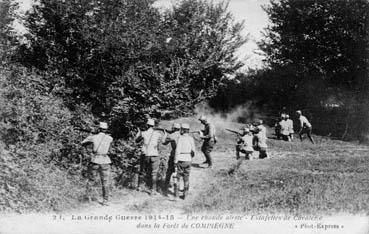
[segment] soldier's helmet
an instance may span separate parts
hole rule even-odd
[[[148,119],[147,121],[147,125],[151,126],[155,126],[155,121],[152,119]]]
[[[181,127],[179,123],[174,123],[172,127],[174,129],[180,129]]]
[[[186,123],[182,123],[184,124],[181,124],[181,128],[184,129],[190,130],[188,129],[190,129],[190,125]]]
[[[281,114],[281,118],[285,118],[285,114]]]
[[[100,122],[99,124],[99,128],[102,129],[108,129],[108,124],[105,122]]]
[[[290,117],[287,113],[286,116],[287,119]]]
[[[301,110],[297,110],[296,113],[300,115],[302,115],[302,114]]]

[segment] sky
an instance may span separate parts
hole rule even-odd
[[[268,24],[268,19],[267,14],[263,11],[262,6],[268,4],[270,0],[229,0],[229,10],[234,16],[236,20],[240,21],[245,20],[245,27],[242,33],[249,38],[248,42],[242,47],[241,47],[237,53],[237,55],[245,64],[245,68],[260,68],[262,65],[262,61],[263,57],[257,54],[258,48],[256,42],[262,38],[262,34],[261,32]],[[159,8],[169,8],[179,0],[158,0],[156,4]],[[20,3],[21,11],[25,11],[31,7],[33,0],[18,0]],[[221,0],[213,0],[217,2]]]

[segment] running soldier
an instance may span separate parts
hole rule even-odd
[[[192,159],[195,155],[196,150],[194,141],[193,137],[189,135],[189,131],[190,127],[189,124],[182,124],[181,127],[181,134],[178,139],[175,154],[174,162],[177,169],[177,172],[178,178],[183,177],[184,186],[184,190],[183,194],[182,199],[185,199],[188,194],[189,188],[189,179]]]
[[[249,160],[253,152],[253,141],[254,137],[251,132],[249,126],[247,126],[242,129],[243,130],[242,135],[239,135],[237,142],[236,151],[236,155],[237,163],[230,169],[228,173],[230,174],[234,174],[239,168],[243,162],[245,160]],[[242,157],[240,156],[240,153],[242,153],[246,156]]]
[[[301,111],[299,110],[295,112],[297,113],[300,123],[300,127],[299,134],[301,142],[302,140],[302,135],[306,133],[308,136],[308,137],[313,144],[315,144],[314,140],[313,139],[311,133],[312,135],[312,126],[311,124],[305,116],[303,116]]]
[[[143,179],[145,171],[148,171],[151,176],[150,187],[150,195],[158,195],[157,188],[157,182],[158,174],[160,163],[160,159],[158,149],[159,144],[162,140],[166,138],[167,134],[164,130],[164,137],[160,131],[154,129],[155,123],[154,119],[148,119],[147,124],[147,130],[143,132],[139,129],[135,139],[136,142],[143,140],[143,144],[141,150],[140,167],[140,171],[138,181],[137,189],[141,188],[140,187],[141,181]]]
[[[199,131],[200,137],[200,138],[204,140],[201,149],[206,159],[203,163],[204,164],[208,164],[208,168],[212,168],[213,167],[213,163],[211,155],[211,153],[217,140],[216,141],[215,130],[215,126],[211,123],[209,122],[205,116],[201,116],[199,120],[204,126],[205,127],[203,131]]]
[[[89,181],[87,184],[87,194],[90,194],[91,186],[96,182],[97,174],[99,172],[102,188],[102,192],[103,200],[102,205],[108,206],[109,196],[110,167],[111,160],[108,155],[109,150],[113,139],[110,135],[107,134],[108,125],[104,122],[100,122],[99,127],[99,133],[94,135],[89,136],[80,143],[84,145],[91,143],[93,144],[93,155],[90,163],[88,169]]]
[[[167,168],[165,181],[164,188],[164,192],[166,196],[168,193],[168,189],[170,184],[170,180],[172,175],[175,171],[174,160],[176,149],[176,143],[180,135],[180,128],[181,128],[180,124],[176,123],[174,123],[172,127],[172,133],[168,135],[163,144],[166,145],[170,143],[171,147],[171,149],[170,156],[169,156]]]

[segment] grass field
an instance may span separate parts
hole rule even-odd
[[[291,142],[286,142],[273,139],[272,129],[269,129],[269,159],[255,159],[245,162],[238,172],[230,177],[227,172],[230,166],[235,162],[234,135],[224,131],[223,125],[237,129],[241,124],[217,122],[219,143],[214,151],[215,167],[205,189],[195,196],[192,203],[187,203],[185,209],[189,212],[239,212],[282,213],[326,214],[349,213],[356,214],[369,212],[369,147],[353,143],[339,141],[315,136],[317,144],[313,145],[306,138],[302,143],[298,138]],[[183,121],[193,123],[189,119]]]

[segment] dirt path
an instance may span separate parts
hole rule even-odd
[[[159,213],[168,212],[183,213],[187,204],[191,204],[193,199],[202,191],[206,189],[213,174],[217,169],[226,168],[227,154],[223,152],[214,152],[214,158],[215,164],[217,167],[213,169],[207,169],[205,164],[204,168],[201,164],[204,160],[201,151],[193,161],[193,167],[191,168],[190,183],[190,189],[189,194],[186,200],[178,199],[174,199],[173,195],[171,194],[167,197],[160,194],[155,196],[151,196],[145,192],[125,189],[119,192],[112,198],[110,206],[101,206],[98,202],[94,202],[85,205],[84,209],[80,209],[77,211],[83,213],[87,212],[91,214],[108,213],[114,213],[118,212],[125,213]]]

